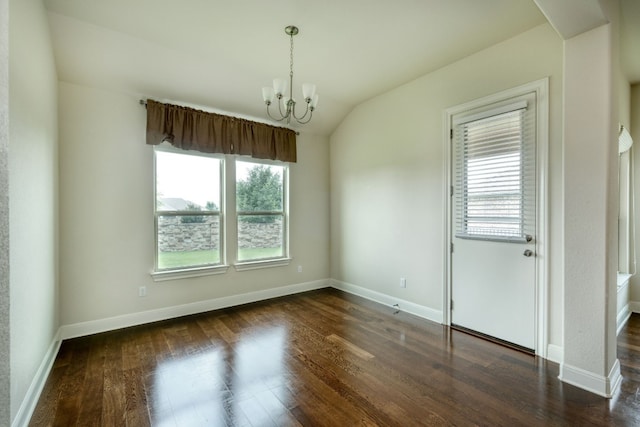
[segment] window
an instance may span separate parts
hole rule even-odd
[[[457,212],[456,237],[519,241],[526,240],[534,219],[535,183],[535,145],[533,137],[533,108],[527,108],[527,101],[523,100],[500,108],[464,116],[454,123],[454,129],[456,149],[456,206]]]
[[[239,262],[247,262],[283,258],[287,256],[287,237],[286,192],[287,186],[288,170],[286,166],[239,160],[236,163],[236,204],[237,226],[237,258]]]
[[[279,162],[239,160],[232,156],[228,156],[229,168],[225,167],[224,156],[187,151],[165,146],[156,146],[155,151],[155,233],[156,237],[155,266],[152,275],[156,281],[226,272],[228,266],[226,260],[235,256],[235,269],[239,271],[256,268],[281,266],[289,264],[288,254],[288,166]],[[226,204],[225,194],[235,195],[235,203]],[[226,227],[227,218],[236,222],[237,227]],[[231,249],[227,251],[228,242]]]
[[[222,264],[224,260],[222,205],[221,194],[222,187],[223,159],[203,154],[188,154],[165,148],[155,147],[155,192],[156,272],[212,267]]]

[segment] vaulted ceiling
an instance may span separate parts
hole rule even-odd
[[[532,0],[328,0],[319,2],[310,0],[180,0],[46,0],[59,79],[63,81],[223,111],[248,117],[265,118],[261,87],[270,85],[274,77],[287,78],[289,69],[289,39],[283,27],[292,24],[301,28],[294,40],[294,97],[301,99],[300,87],[303,82],[315,83],[321,99],[311,124],[305,125],[311,132],[329,135],[354,106],[368,99],[547,21]],[[638,22],[639,2],[624,0],[629,6]],[[640,63],[631,63],[637,70],[633,78],[640,82]]]

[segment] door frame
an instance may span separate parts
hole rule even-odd
[[[533,92],[536,94],[536,221],[535,264],[535,354],[547,359],[548,351],[548,248],[549,244],[548,217],[548,156],[549,134],[549,77],[509,89],[446,109],[443,115],[443,128],[444,214],[443,223],[446,231],[444,248],[445,258],[443,300],[443,324],[451,326],[452,264],[452,216],[453,212],[452,199],[453,177],[452,122],[454,115]]]

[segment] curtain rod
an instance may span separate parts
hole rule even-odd
[[[144,106],[146,109],[147,103],[147,101],[143,99],[140,99],[139,102],[139,104]],[[296,135],[300,135],[300,132],[296,131],[295,132]]]

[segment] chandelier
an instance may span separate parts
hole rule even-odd
[[[304,114],[300,111],[296,111],[296,101],[293,97],[293,37],[299,33],[298,27],[290,25],[285,28],[285,33],[290,36],[290,69],[288,86],[286,80],[277,78],[273,80],[273,87],[264,87],[262,90],[264,101],[266,105],[267,115],[272,119],[278,121],[285,121],[288,125],[294,119],[301,124],[308,123],[311,119],[313,111],[315,110],[318,102],[318,94],[315,93],[316,88],[314,84],[306,83],[302,84],[302,91],[305,104]],[[270,111],[270,107],[274,100],[277,99],[279,117],[273,117]],[[290,95],[286,95],[288,89]]]

